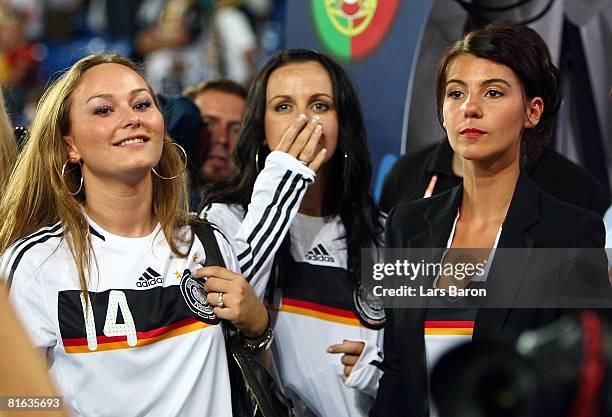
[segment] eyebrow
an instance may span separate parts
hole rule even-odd
[[[334,99],[333,97],[328,94],[324,93],[316,93],[311,96],[312,97],[318,97],[323,96],[328,98],[333,101]],[[277,95],[273,97],[268,101],[271,102],[279,98],[284,99],[290,99],[291,97],[292,96],[284,95]]]
[[[511,84],[507,81],[503,79],[499,78],[494,78],[492,79],[488,79],[481,82],[480,85],[482,86],[495,83],[501,83],[506,85],[511,88]],[[459,79],[451,79],[447,81],[445,85],[447,86],[451,83],[457,83],[462,85],[467,86],[466,82]]]
[[[207,118],[205,119],[218,119],[221,118],[217,115],[206,114],[205,116],[203,113],[202,117],[203,119]]]
[[[280,98],[285,99],[290,98],[289,96],[285,95],[277,95],[269,99],[270,102],[276,99]]]
[[[110,98],[114,95],[110,93],[101,93],[103,94],[98,94],[90,97],[86,102],[87,103],[92,100],[98,98]],[[142,92],[148,92],[150,91],[146,88],[138,88],[140,89],[135,89],[131,91],[130,92],[130,96],[133,96]]]

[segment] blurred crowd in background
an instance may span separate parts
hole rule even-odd
[[[286,0],[0,0],[0,84],[4,89],[8,112],[14,125],[28,126],[36,109],[36,104],[46,85],[65,69],[82,57],[93,53],[116,52],[133,58],[142,63],[147,76],[158,94],[179,95],[186,86],[204,80],[222,76],[247,86],[257,69],[270,55],[283,46],[284,18]]]

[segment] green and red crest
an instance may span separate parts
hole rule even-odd
[[[326,50],[338,59],[344,62],[353,62],[364,58],[376,50],[391,27],[401,0],[311,0],[311,10],[318,35]]]

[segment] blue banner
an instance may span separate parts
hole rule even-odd
[[[418,69],[413,68],[418,52],[423,31],[431,9],[432,0],[309,0],[309,1],[287,1],[286,44],[287,48],[312,48],[332,56],[342,64],[349,73],[358,91],[364,115],[373,162],[375,181],[373,185],[375,196],[379,197],[383,177],[401,152],[402,139],[407,129],[407,108],[411,87],[411,74]]]

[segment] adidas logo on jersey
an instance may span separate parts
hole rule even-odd
[[[308,260],[333,263],[335,260],[327,251],[321,243],[320,243],[305,254],[305,259]]]
[[[158,272],[149,267],[138,279],[136,286],[142,288],[147,288],[159,284],[163,284],[164,280]]]

